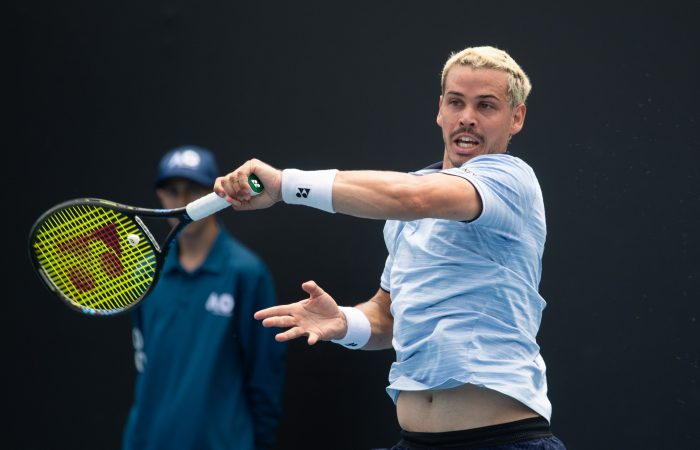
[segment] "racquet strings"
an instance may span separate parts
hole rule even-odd
[[[140,299],[148,290],[156,275],[156,256],[154,248],[139,226],[127,215],[102,206],[78,204],[58,209],[50,214],[36,230],[32,246],[37,261],[45,277],[68,302],[83,312],[95,314],[113,314],[124,310]]]

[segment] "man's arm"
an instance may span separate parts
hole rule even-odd
[[[355,307],[363,312],[367,317],[371,326],[371,334],[370,339],[366,345],[361,349],[366,350],[379,350],[392,348],[393,328],[393,317],[390,311],[391,301],[389,293],[380,288],[376,294],[368,301],[355,306]]]
[[[338,171],[333,184],[333,207],[338,212],[358,217],[377,219],[393,219],[409,221],[424,218],[437,218],[462,221],[475,219],[481,211],[481,200],[474,186],[464,179],[440,173],[418,176],[396,172],[370,171]]]
[[[337,212],[363,218],[412,220],[429,217],[456,220],[472,220],[480,215],[482,207],[481,198],[472,184],[465,179],[440,173],[418,176],[398,172],[380,171],[337,171],[329,190],[332,194],[332,209]],[[247,210],[265,208],[283,200],[282,192],[283,184],[289,182],[287,178],[283,178],[283,172],[255,159],[247,162],[231,173],[217,179],[214,189],[218,194],[227,198],[236,210]],[[266,188],[261,195],[251,197],[247,182],[248,176],[252,174],[258,176]]]

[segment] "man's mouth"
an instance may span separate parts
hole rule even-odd
[[[467,149],[472,148],[478,145],[479,145],[480,141],[477,139],[473,137],[469,136],[460,136],[454,140],[455,143],[458,147]]]

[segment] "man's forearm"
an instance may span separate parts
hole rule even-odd
[[[481,201],[474,187],[468,182],[460,178],[443,174],[434,174],[418,176],[398,172],[378,171],[338,171],[335,177],[332,188],[332,204],[335,212],[366,218],[376,219],[413,220],[425,218],[439,218],[451,220],[470,220],[479,215],[481,208]]]
[[[356,308],[360,309],[367,317],[370,322],[372,331],[371,336],[367,344],[361,350],[379,350],[392,348],[393,328],[393,317],[390,311],[391,300],[389,294],[385,291],[380,289],[375,296],[366,302],[356,305]]]

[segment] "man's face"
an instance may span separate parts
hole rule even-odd
[[[507,95],[507,73],[499,70],[491,69],[476,69],[466,66],[456,65],[450,69],[445,79],[444,92],[440,98],[437,122],[441,128],[445,145],[443,168],[457,167],[479,155],[505,152],[511,136],[519,132],[523,126],[526,110],[525,104],[521,104],[511,108]]]

